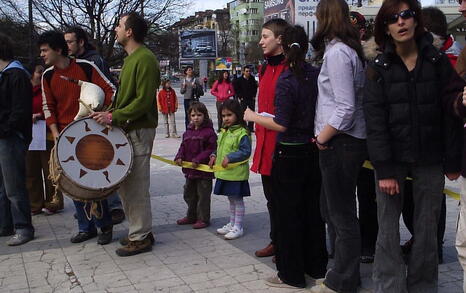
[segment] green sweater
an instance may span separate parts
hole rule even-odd
[[[114,103],[114,109],[112,115],[112,124],[122,127],[128,131],[131,130],[145,128],[153,128],[157,127],[156,95],[156,91],[160,83],[160,77],[159,64],[154,54],[144,46],[141,46],[130,55],[125,58],[120,77],[120,84],[116,99]]]

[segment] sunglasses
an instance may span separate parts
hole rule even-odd
[[[405,20],[409,19],[415,16],[416,13],[413,11],[409,9],[405,10],[400,12],[401,13],[396,13],[389,16],[387,18],[385,21],[385,24],[393,24],[397,22],[399,17],[400,17]]]

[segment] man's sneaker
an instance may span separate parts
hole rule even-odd
[[[180,138],[181,136],[177,134],[172,134],[171,137],[174,138]]]
[[[316,285],[312,287],[311,286],[310,292],[313,293],[337,293],[337,291],[335,291],[329,288],[323,283]]]
[[[119,240],[119,242],[122,246],[126,246],[130,242],[128,237],[124,237]],[[151,243],[151,245],[154,245],[155,244],[155,240],[154,236],[152,232],[150,232],[147,237],[148,237]]]
[[[196,220],[189,219],[188,217],[185,217],[180,219],[175,222],[179,225],[185,225],[192,224],[196,223]]]
[[[130,241],[127,245],[120,248],[116,250],[116,254],[121,257],[130,256],[142,253],[151,251],[152,249],[152,245],[150,239],[149,240],[147,236],[144,240],[140,241]]]
[[[30,241],[33,240],[34,236],[32,235],[15,234],[13,237],[6,242],[8,246],[16,246],[21,245]]]
[[[49,208],[42,208],[42,212],[43,212],[47,215],[53,215],[57,213],[57,211]]]
[[[194,224],[192,225],[193,229],[201,229],[205,228],[209,226],[209,223],[208,222],[204,222],[204,221],[199,220]]]
[[[301,289],[305,287],[305,283],[303,286],[294,286],[287,284],[284,282],[276,275],[268,278],[265,280],[265,284],[268,286],[277,288],[294,289]]]
[[[88,240],[93,238],[97,236],[97,231],[93,231],[91,232],[79,232],[70,239],[71,243],[80,243]]]
[[[97,243],[100,245],[105,245],[111,243],[113,236],[113,226],[108,226],[110,227],[101,228],[102,232],[98,237]]]
[[[227,233],[224,237],[225,239],[230,240],[236,239],[242,236],[243,234],[243,228],[233,227],[231,231]]]
[[[232,227],[231,223],[229,223],[225,225],[221,228],[217,229],[217,233],[222,235],[226,235],[227,234],[232,230],[233,226]]]
[[[116,225],[121,223],[123,222],[125,218],[125,214],[123,210],[124,209],[114,209],[110,211],[110,213],[112,221],[112,225]]]

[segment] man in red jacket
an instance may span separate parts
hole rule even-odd
[[[274,107],[275,93],[275,86],[279,76],[286,69],[285,60],[281,43],[281,38],[285,30],[289,25],[284,19],[271,19],[262,26],[262,36],[259,45],[262,49],[267,62],[259,69],[259,75],[258,114],[267,113],[273,115],[275,111]],[[256,125],[256,146],[251,171],[261,174],[262,183],[264,192],[267,202],[267,207],[269,212],[271,229],[270,234],[271,242],[266,247],[255,252],[256,257],[265,257],[274,255],[275,251],[274,244],[274,233],[275,233],[273,220],[272,193],[273,188],[271,175],[272,163],[272,159],[275,148],[276,138],[276,132],[271,130],[266,129],[260,125]]]

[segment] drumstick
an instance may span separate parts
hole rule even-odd
[[[81,104],[91,113],[89,114],[93,114],[95,111],[90,108],[90,106],[84,103],[85,102],[80,99],[78,99]],[[111,125],[107,125],[109,124],[105,125],[105,127],[111,130],[112,130],[112,129]]]

